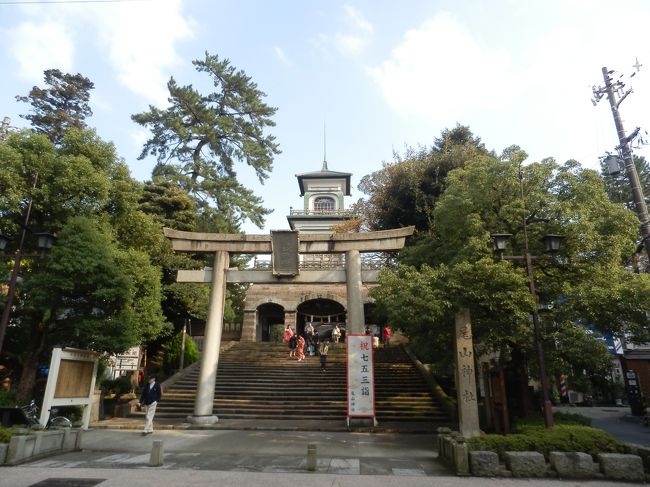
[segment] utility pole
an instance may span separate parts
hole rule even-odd
[[[630,137],[627,137],[620,117],[619,106],[632,91],[631,87],[627,91],[623,91],[625,86],[620,79],[613,83],[611,75],[614,73],[603,66],[602,71],[605,87],[593,87],[594,98],[592,102],[596,105],[605,94],[608,98],[617,131],[619,142],[617,150],[623,159],[627,178],[632,192],[635,210],[639,219],[643,245],[644,245],[648,259],[650,260],[650,218],[638,175],[633,159],[630,143],[638,133],[638,129]],[[637,61],[635,67],[638,71],[641,66]],[[615,87],[619,93],[620,99],[616,98]]]

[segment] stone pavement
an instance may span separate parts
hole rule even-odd
[[[439,477],[363,475],[335,475],[315,473],[288,474],[284,473],[268,473],[228,471],[163,470],[154,468],[130,469],[57,469],[18,467],[0,468],[0,487],[163,487],[167,486],[200,487],[216,486],[223,487],[285,487],[293,485],[304,487],[468,487],[482,486],[493,487],[562,487],[573,486],[604,487],[613,485],[612,482],[598,481],[569,481],[538,479],[519,479],[456,477],[449,476]]]
[[[361,433],[249,430],[163,430],[144,437],[135,430],[93,430],[85,433],[81,451],[49,457],[16,467],[0,467],[0,487],[150,487],[171,486],[194,487],[212,486],[227,487],[284,487],[291,485],[314,487],[375,487],[379,486],[402,487],[463,487],[481,485],[500,487],[520,486],[535,487],[578,486],[584,483],[544,479],[514,479],[462,478],[451,475],[437,460],[434,434]],[[149,467],[148,462],[153,440],[163,440],[165,453],[163,467]],[[306,450],[309,443],[317,444],[318,460],[316,473],[306,471]],[[611,482],[589,481],[589,487],[611,486]]]
[[[309,444],[316,444],[318,459],[316,472],[347,475],[375,475],[420,476],[445,475],[449,472],[438,462],[435,447],[435,435],[427,434],[410,435],[389,433],[375,434],[364,433],[238,430],[165,430],[143,437],[139,431],[93,430],[83,434],[82,451],[66,453],[26,464],[23,468],[69,468],[131,469],[148,468],[153,440],[162,440],[164,445],[164,464],[161,469],[174,470],[178,469],[282,473],[307,473],[306,451]]]
[[[513,479],[461,478],[453,476],[437,459],[435,434],[397,433],[404,425],[385,425],[382,433],[347,432],[338,422],[313,424],[309,422],[267,422],[223,421],[209,429],[189,429],[182,423],[164,424],[153,435],[141,436],[142,422],[139,417],[102,423],[107,428],[96,428],[84,433],[82,451],[67,453],[42,459],[16,467],[0,467],[0,487],[101,487],[178,486],[189,487],[214,485],[225,486],[259,486],[270,487],[304,483],[310,487],[375,487],[379,485],[407,487],[433,486],[450,487],[476,485],[546,487],[587,484],[591,487],[613,485],[608,481],[579,482],[550,479]],[[584,414],[593,418],[596,426],[607,423],[621,435],[632,435],[637,430],[641,440],[649,436],[647,427],[625,421],[626,410],[622,408],[571,408],[569,412]],[[160,467],[148,467],[153,440],[162,440],[164,444],[164,464]],[[308,444],[316,444],[318,457],[317,472],[307,472],[306,453]]]

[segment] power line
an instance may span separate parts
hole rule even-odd
[[[24,0],[4,1],[0,0],[0,5],[12,5],[35,4],[69,4],[80,3],[84,4],[93,3],[120,3],[146,1],[152,1],[150,0],[53,0],[49,1],[43,0]]]

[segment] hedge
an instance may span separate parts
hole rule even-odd
[[[544,427],[526,426],[521,428],[521,432],[509,435],[502,435],[486,434],[468,440],[471,450],[485,450],[497,452],[501,458],[506,451],[536,451],[542,453],[548,461],[551,451],[572,452],[584,452],[594,456],[600,453],[625,453],[624,445],[608,433],[599,429],[581,425],[557,425],[549,429]]]
[[[12,438],[13,430],[10,428],[8,428],[0,426],[0,443],[9,443],[11,436]]]

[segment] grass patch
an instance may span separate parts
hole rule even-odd
[[[553,413],[554,425],[574,425],[591,426],[592,419],[588,417],[579,414],[555,412]],[[544,418],[541,416],[532,416],[534,417],[523,418],[519,418],[514,421],[512,425],[513,432],[517,433],[525,431],[529,427],[545,427]]]

